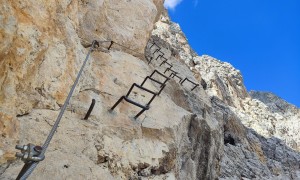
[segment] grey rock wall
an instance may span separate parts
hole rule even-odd
[[[2,1],[0,7],[0,38],[1,42],[0,51],[0,99],[0,179],[15,179],[24,163],[14,157],[16,144],[42,144],[54,123],[54,121],[87,52],[86,45],[95,38],[102,40],[113,40],[135,51],[116,45],[109,51],[102,47],[93,52],[59,127],[46,153],[46,159],[39,164],[29,179],[150,179],[161,180],[183,179],[300,179],[299,134],[299,110],[270,94],[247,93],[241,73],[229,64],[206,55],[199,56],[193,51],[178,24],[171,22],[167,14],[162,8],[162,0],[67,1],[43,3],[29,0],[27,1]],[[121,96],[125,95],[133,83],[139,84],[156,69],[162,73],[167,69],[167,63],[160,66],[161,60],[151,47],[153,40],[159,45],[165,57],[182,79],[187,78],[200,85],[192,91],[193,85],[187,82],[181,85],[178,78],[172,78],[160,95],[155,98],[149,109],[137,119],[133,118],[141,109],[125,102],[120,103],[113,111],[108,111]],[[135,88],[129,98],[144,104],[149,100],[150,95]],[[82,120],[93,98],[97,103],[88,121]],[[157,83],[148,81],[144,87],[156,92],[161,88]],[[151,64],[146,61],[154,58]],[[163,80],[158,76],[154,76],[158,80]],[[164,74],[169,76],[170,72]]]

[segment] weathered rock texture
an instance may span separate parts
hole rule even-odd
[[[257,92],[248,94],[243,84],[242,74],[228,63],[220,61],[207,55],[197,56],[189,46],[186,39],[180,29],[179,25],[171,22],[166,14],[157,22],[152,34],[160,39],[165,46],[169,48],[177,60],[184,62],[190,69],[193,72],[194,76],[203,87],[210,98],[212,103],[212,111],[215,113],[218,123],[224,128],[218,129],[223,132],[224,144],[221,154],[221,158],[217,163],[220,168],[217,176],[221,179],[298,179],[300,170],[299,163],[299,128],[299,109],[291,105],[271,94]],[[197,178],[205,178],[205,176],[197,176]]]
[[[102,40],[113,40],[142,53],[147,42],[154,21],[161,3],[157,3],[158,7],[150,0],[118,1],[120,0],[106,1],[91,0],[87,1],[47,1],[47,3],[27,0],[29,1],[2,1],[1,4],[1,45],[0,53],[1,61],[1,89],[0,100],[5,104],[2,108],[11,113],[26,114],[33,108],[37,108],[57,109],[59,104],[63,102],[69,86],[73,81],[77,71],[86,52],[81,44],[90,43],[93,39]]]
[[[300,125],[300,110],[295,106],[288,103],[282,99],[271,93],[263,92],[251,91],[249,93],[254,100],[258,100],[256,105],[259,107],[259,104],[263,103],[264,107],[260,108],[265,112],[259,113],[262,111],[257,111],[256,114],[251,113],[252,117],[259,116],[262,118],[252,118],[252,122],[249,118],[247,123],[249,127],[255,126],[256,131],[261,134],[268,137],[273,136],[283,139],[288,146],[300,152],[300,131],[299,133]],[[268,123],[267,131],[262,131],[267,123]],[[256,120],[260,119],[260,121]]]
[[[30,178],[36,179],[219,179],[300,179],[300,171],[299,136],[296,128],[283,130],[299,120],[299,109],[283,102],[275,97],[257,93],[247,93],[241,74],[229,64],[220,61],[208,56],[197,56],[190,47],[178,24],[171,22],[163,9],[162,0],[118,0],[54,1],[40,2],[27,0],[23,1],[3,1],[0,6],[0,90],[0,179],[15,179],[24,163],[14,158],[16,144],[43,143],[55,120],[87,52],[87,46],[93,39],[102,40],[112,40],[122,45],[114,45],[110,51],[104,49],[110,44],[103,42],[98,50],[93,52],[91,56],[60,125],[46,153],[46,159],[38,165]],[[159,66],[162,59],[158,58],[149,65],[146,60],[150,58],[156,59],[155,49],[150,48],[152,40],[158,44],[165,56],[182,78],[187,77],[191,80],[200,84],[193,92],[191,84],[180,85],[176,78],[170,80],[164,90],[152,103],[150,109],[135,120],[134,116],[140,109],[126,102],[120,103],[113,112],[108,111],[121,96],[126,94],[133,83],[139,84],[156,69],[163,73],[168,65]],[[134,88],[130,98],[141,103],[146,103],[151,95]],[[89,121],[82,120],[93,98],[97,101]],[[158,91],[161,87],[150,81],[144,85],[152,91]]]

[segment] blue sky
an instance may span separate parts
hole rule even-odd
[[[236,68],[241,70],[243,76],[245,85],[248,90],[255,90],[272,92],[280,97],[293,104],[300,107],[300,0],[198,0],[166,0],[164,6],[168,8],[172,21],[179,23],[193,49],[200,55],[205,54],[210,55],[220,60],[229,62]]]

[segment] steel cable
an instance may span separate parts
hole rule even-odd
[[[88,53],[80,70],[72,87],[67,97],[55,122],[47,138],[42,147],[43,147],[40,156],[43,156],[45,153],[54,135],[55,131],[56,131],[61,120],[69,102],[74,91],[85,66],[88,60],[91,53],[97,44],[98,47],[99,45],[99,43],[98,42],[94,40]],[[29,164],[30,166],[26,171],[20,178],[20,180],[26,180],[36,167],[37,166],[39,162],[31,162],[27,164],[27,165]]]
[[[96,46],[100,47],[100,43],[110,42],[117,45],[121,47],[129,50],[141,56],[144,56],[144,54],[140,53],[121,44],[114,41],[98,41],[94,40],[92,43],[88,53],[79,72],[69,93],[66,100],[65,101],[55,122],[49,134],[42,147],[42,150],[39,156],[42,157],[45,153],[56,131],[65,111],[75,89],[79,81],[79,79],[87,62],[92,51],[95,50]],[[24,180],[26,180],[34,170],[38,164],[40,162],[38,161],[30,161],[32,162],[25,163],[25,164],[18,176],[17,179]]]
[[[138,52],[123,45],[117,42],[113,41],[114,43],[115,44],[116,44],[124,48],[136,53],[137,54],[141,56],[144,56],[144,54]]]
[[[115,41],[111,40],[101,40],[103,41],[98,41],[100,45],[98,46],[101,47],[99,46],[103,47],[102,43],[110,42],[119,46],[126,49],[131,51],[139,55],[139,56],[143,56],[145,55],[139,52],[137,52],[137,51],[127,47],[128,46],[125,46]],[[80,39],[84,42],[86,43],[88,42],[83,39]]]

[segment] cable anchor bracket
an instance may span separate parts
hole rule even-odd
[[[43,161],[45,158],[45,156],[43,154],[41,157],[41,153],[43,149],[41,146],[37,146],[33,144],[30,143],[26,145],[16,145],[16,147],[14,147],[22,152],[17,152],[16,155],[17,158],[21,158],[21,159],[24,163],[35,162]]]

